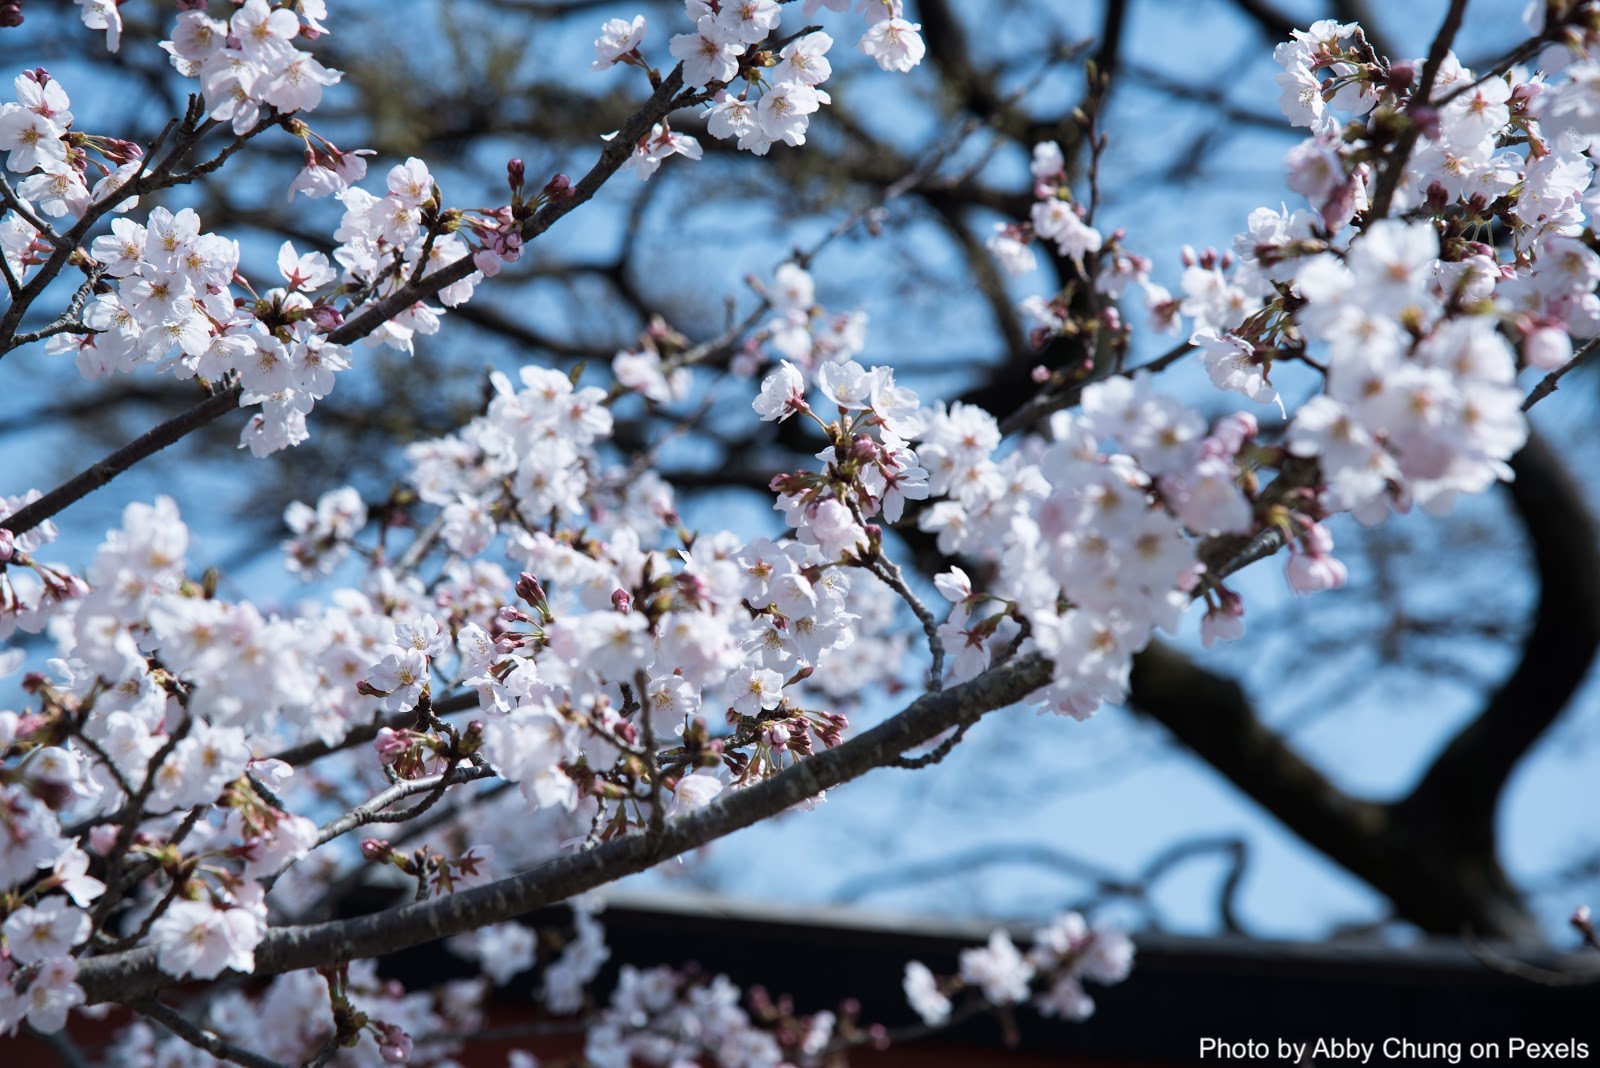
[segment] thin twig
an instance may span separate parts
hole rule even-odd
[[[106,890],[92,917],[94,930],[100,929],[112,909],[119,901],[121,891],[130,881],[123,865],[137,827],[143,816],[143,807],[157,784],[157,772],[179,743],[187,736],[194,721],[192,717],[186,715],[163,744],[147,761],[144,779],[139,789],[129,800],[113,846],[106,856]]]
[[[332,1059],[342,1047],[341,1037],[336,1030],[318,1049],[314,1055],[305,1062],[303,1068],[324,1068]]]
[[[1045,390],[1036,395],[999,424],[1000,432],[1004,436],[1029,428],[1043,418],[1077,404],[1089,382],[1078,382],[1059,391]],[[1108,377],[1132,377],[1142,373],[1160,373],[1196,348],[1188,342],[1182,342],[1165,353],[1137,367],[1118,372]]]
[[[1581,346],[1565,364],[1551,372],[1535,386],[1521,405],[1521,410],[1526,413],[1534,405],[1557,390],[1559,380],[1584,362],[1600,348],[1600,334]]]
[[[1570,972],[1547,969],[1528,964],[1493,951],[1467,931],[1463,936],[1464,943],[1469,952],[1482,964],[1493,971],[1512,976],[1537,985],[1554,988],[1600,985],[1600,969]]]
[[[1387,164],[1380,175],[1370,208],[1365,214],[1369,222],[1386,217],[1405,168],[1421,134],[1421,126],[1413,114],[1406,128],[1388,154]],[[1431,45],[1423,67],[1418,87],[1407,107],[1407,112],[1430,105],[1429,98],[1438,74],[1464,19],[1468,0],[1451,0],[1451,5]]]
[[[230,1043],[214,1032],[204,1029],[170,1007],[152,999],[132,1004],[134,1011],[160,1024],[185,1042],[218,1058],[249,1068],[288,1068],[281,1063]]]
[[[0,200],[33,228],[54,247],[59,250],[63,248],[64,239],[44,220],[34,212],[31,208],[14,190],[5,176],[0,173]]]
[[[411,809],[396,813],[384,812],[386,808],[407,797],[432,791],[434,802],[450,786],[497,776],[489,767],[468,766],[455,768],[441,774],[400,782],[376,795],[368,801],[326,824],[319,830],[317,846],[321,846],[351,831],[372,823],[398,823],[422,814],[432,803],[424,801]]]
[[[907,584],[900,567],[879,550],[877,554],[863,561],[863,566],[891,588],[908,604],[919,621],[927,638],[931,656],[931,667],[930,690],[936,692],[942,689],[945,653],[942,639],[938,632],[938,621]]]

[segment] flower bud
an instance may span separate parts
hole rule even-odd
[[[397,760],[410,748],[410,740],[404,735],[388,727],[384,727],[379,730],[373,744],[382,764],[387,765],[393,764]]]
[[[412,1051],[413,1045],[411,1037],[396,1025],[381,1022],[377,1027],[379,1035],[379,1052],[384,1061],[394,1064],[406,1063]]]
[[[1440,133],[1440,113],[1438,109],[1427,105],[1414,105],[1409,109],[1409,114],[1422,134],[1430,139],[1435,140],[1439,139]]]
[[[120,165],[138,160],[143,157],[143,151],[141,147],[133,142],[121,139],[108,137],[100,139],[99,144],[100,154],[107,159]]]
[[[520,193],[525,181],[525,164],[520,158],[512,158],[507,162],[508,182],[513,195]]]
[[[558,173],[541,189],[541,196],[547,200],[554,201],[568,199],[573,195],[571,178],[564,173]]]
[[[530,573],[522,571],[515,586],[515,591],[520,599],[532,606],[538,608],[546,602],[546,595],[538,579]]]
[[[308,318],[324,332],[331,332],[343,324],[344,319],[341,313],[334,307],[324,304],[318,304],[307,310],[306,314]]]
[[[89,833],[89,845],[94,852],[102,856],[108,855],[115,844],[120,829],[117,824],[109,823],[93,825]]]

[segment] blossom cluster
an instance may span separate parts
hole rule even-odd
[[[15,189],[23,207],[31,212],[35,207],[49,219],[83,211],[92,200],[111,194],[138,168],[139,148],[131,143],[112,138],[70,138],[74,120],[68,93],[43,67],[18,75],[13,82],[16,99],[0,105],[0,150],[6,153],[6,169],[25,176]],[[0,248],[14,277],[20,279],[52,250],[35,225],[20,211],[10,209],[0,230]],[[89,154],[90,148],[102,157],[98,161]]]
[[[684,736],[704,709],[757,730],[763,757],[733,770],[739,783],[779,768],[786,753],[810,752],[811,739],[836,745],[843,716],[801,711],[810,701],[785,689],[815,676],[835,691],[850,683],[833,671],[817,672],[830,653],[847,648],[857,636],[855,602],[884,623],[880,594],[834,569],[825,547],[709,533],[670,551],[648,548],[650,540],[676,530],[677,516],[666,484],[605,463],[594,449],[612,430],[604,393],[544,368],[526,367],[520,390],[497,374],[489,409],[458,434],[410,447],[411,481],[421,499],[442,509],[440,536],[452,550],[469,556],[497,543],[522,567],[517,606],[506,605],[481,618],[451,624],[464,678],[487,715],[485,756],[536,805],[577,805],[577,778],[606,773],[642,744],[641,724],[625,716],[644,703],[655,738]],[[395,649],[367,682],[400,709],[413,707],[429,674],[426,650]],[[681,780],[703,796],[704,773]]]
[[[341,579],[353,555],[365,566],[321,601],[275,609],[221,596],[214,576],[190,574],[190,533],[171,498],[130,505],[81,574],[40,557],[57,533],[49,523],[0,541],[0,636],[47,633],[57,654],[22,683],[34,706],[0,713],[1,1028],[59,1029],[85,997],[75,978],[85,946],[122,935],[148,947],[167,976],[202,979],[251,970],[270,920],[321,908],[338,837],[419,793],[418,814],[451,792],[429,842],[365,839],[351,861],[390,868],[426,898],[489,883],[496,867],[683,819],[844,739],[846,702],[874,686],[899,687],[908,644],[893,624],[904,601],[929,633],[934,687],[969,678],[1017,652],[1043,652],[1055,667],[1034,703],[1079,718],[1126,696],[1133,654],[1202,599],[1206,642],[1240,634],[1243,608],[1209,550],[1274,532],[1290,547],[1289,582],[1304,593],[1343,584],[1326,519],[1343,511],[1369,523],[1416,503],[1435,512],[1501,478],[1526,435],[1518,373],[1565,366],[1573,337],[1600,333],[1600,259],[1583,237],[1597,205],[1587,149],[1600,134],[1596,61],[1552,51],[1538,71],[1379,61],[1356,27],[1323,21],[1278,49],[1286,114],[1312,133],[1285,161],[1306,210],[1257,210],[1229,252],[1187,253],[1178,298],[1073,193],[1059,146],[1036,146],[1029,220],[1002,226],[989,245],[1008,271],[1026,272],[1046,242],[1070,272],[1066,291],[1024,302],[1041,340],[1107,338],[1112,362],[1041,373],[1045,401],[1070,388],[1078,404],[1010,440],[994,415],[965,402],[926,404],[885,366],[863,366],[865,315],[829,316],[799,264],[779,267],[737,371],[777,356],[751,406],[765,422],[801,418],[817,438],[816,468],[780,473],[770,485],[789,537],[686,530],[669,484],[613,442],[613,402],[629,390],[671,404],[690,390],[665,323],[613,363],[618,392],[538,365],[491,375],[484,411],[457,432],[407,449],[406,494],[435,517],[423,525],[344,486],[286,511],[285,566],[308,581]],[[353,360],[338,331],[360,315],[365,338],[407,352],[444,314],[414,293],[425,274],[452,271],[438,304],[453,308],[520,252],[525,221],[572,189],[564,175],[526,196],[521,161],[508,164],[509,206],[452,211],[423,160],[395,164],[378,193],[360,189],[367,165],[293,121],[339,79],[295,45],[326,32],[322,0],[243,0],[225,21],[187,3],[165,48],[237,140],[278,123],[305,143],[307,165],[289,191],[336,196],[344,209],[332,258],[284,243],[276,260],[284,285],[257,292],[239,276],[240,249],[186,208],[118,218],[75,255],[82,308],[50,342],[90,377],[150,368],[238,389],[255,413],[242,442],[261,455],[306,439],[306,416]],[[712,133],[760,156],[778,142],[800,146],[826,95],[831,37],[817,30],[774,43],[782,11],[774,0],[688,0],[689,31],[668,43]],[[595,1064],[710,1056],[727,1065],[818,1059],[855,1025],[844,1013],[803,1017],[686,972],[630,970],[588,1039]],[[134,145],[76,131],[66,90],[36,69],[0,109],[0,149],[21,181],[0,227],[6,269],[21,280],[63,252],[47,220],[134,208],[124,186],[145,170]],[[273,1057],[305,1059],[314,1004],[354,1000],[372,1024],[357,1061],[404,1060],[412,1032],[470,1030],[483,984],[428,998],[395,991],[358,964],[336,981],[304,971],[214,1001],[209,1022]],[[1081,981],[1116,982],[1128,972],[1131,944],[1068,913],[1021,952],[1003,932],[963,955],[956,980],[908,967],[906,994],[929,1023],[945,1020],[958,989],[1077,1020],[1093,1008]],[[1210,420],[1121,364],[1128,330],[1115,303],[1137,289],[1158,330],[1191,320],[1190,344],[1219,390],[1282,407],[1287,429],[1276,439],[1245,411]],[[596,921],[579,911],[575,936],[543,975],[546,1008],[571,1013],[607,955]],[[864,0],[860,49],[887,70],[911,69],[925,48],[898,0]],[[949,612],[940,625],[893,563],[896,525],[986,573],[981,583],[954,563],[934,580]],[[454,945],[499,982],[537,965],[533,938],[516,926],[479,930]],[[643,17],[604,25],[594,66],[642,66]],[[663,118],[634,148],[629,165],[647,178],[667,155],[701,152]],[[1315,395],[1290,409],[1280,369],[1296,363],[1318,375]],[[117,45],[117,5],[81,0],[84,21]],[[125,1037],[134,1058],[176,1057],[140,1025]],[[1388,140],[1400,112],[1416,123],[1414,152]],[[516,784],[496,798],[471,794],[466,779]],[[348,816],[319,827],[307,814],[333,802]],[[1534,33],[1569,40],[1532,5]],[[850,0],[808,0],[804,12],[849,10]],[[0,498],[1,519],[39,496]],[[1435,107],[1416,107],[1425,69]]]
[[[226,22],[208,16],[203,9],[181,11],[171,39],[162,43],[179,73],[200,80],[208,113],[214,118],[230,122],[236,135],[250,131],[261,118],[263,106],[284,114],[311,110],[320,103],[324,87],[338,83],[342,75],[321,65],[313,56],[296,48],[294,42],[303,37],[313,40],[328,31],[320,20],[327,16],[325,0],[304,0],[292,5],[274,5],[265,0],[244,0]]]
[[[1418,108],[1413,100],[1426,63],[1380,61],[1354,23],[1319,22],[1276,49],[1284,114],[1313,135],[1287,153],[1288,186],[1309,200],[1309,210],[1257,208],[1228,252],[1186,250],[1179,298],[1148,280],[1149,264],[1087,226],[1067,186],[1056,145],[1040,145],[1033,156],[1036,203],[1028,223],[999,225],[989,248],[1006,269],[1022,274],[1035,266],[1032,244],[1044,238],[1094,282],[1094,292],[1115,301],[1135,282],[1156,329],[1175,329],[1182,316],[1192,320],[1190,343],[1217,388],[1280,407],[1290,419],[1278,454],[1249,445],[1250,475],[1226,459],[1256,435],[1252,424],[1217,428],[1196,501],[1213,516],[1184,514],[1182,489],[1160,494],[1189,533],[1208,538],[1277,529],[1291,549],[1288,580],[1301,593],[1337,587],[1346,580],[1324,519],[1344,511],[1369,524],[1417,504],[1434,515],[1510,476],[1508,461],[1527,439],[1520,370],[1557,370],[1573,357],[1572,338],[1600,335],[1600,258],[1581,236],[1595,206],[1587,148],[1596,132],[1592,58],[1552,45],[1537,70],[1515,67],[1479,76],[1447,53],[1432,74],[1431,97],[1440,107]],[[1098,321],[1073,316],[1070,286],[1060,298],[1031,297],[1022,304],[1046,336],[1077,336],[1120,321],[1115,308],[1100,308]],[[1217,579],[1205,579],[1206,640],[1242,634],[1243,603]],[[1284,405],[1273,371],[1298,362],[1321,375],[1321,389],[1290,412]],[[1380,165],[1395,123],[1380,118],[1407,107],[1418,126],[1415,149],[1387,168]],[[1542,26],[1543,5],[1530,5],[1531,28],[1554,41],[1566,30]],[[1098,384],[1082,391],[1085,415],[1097,404]],[[991,526],[978,539],[992,545],[1006,535]],[[1498,248],[1483,239],[1492,228],[1508,235]],[[1176,427],[1166,415],[1147,414],[1153,427]],[[1379,205],[1402,218],[1369,218]]]
[[[1094,999],[1083,989],[1083,980],[1105,985],[1121,983],[1131,971],[1135,945],[1121,931],[1109,926],[1090,927],[1080,914],[1068,911],[1034,933],[1034,944],[1026,954],[1019,951],[1006,930],[995,930],[986,945],[961,951],[958,975],[939,980],[921,961],[908,961],[902,985],[910,1005],[929,1026],[937,1026],[947,1021],[953,1008],[951,997],[970,990],[995,1007],[1015,1005],[1030,1000],[1041,1014],[1077,1021],[1085,1020],[1094,1012]]]
[[[762,331],[766,345],[784,361],[791,363],[809,379],[825,363],[838,363],[852,360],[865,349],[868,315],[860,309],[831,314],[817,301],[815,281],[807,271],[793,263],[786,263],[776,268],[772,283],[766,293],[766,302],[772,314]],[[735,370],[744,370],[743,365],[736,365]]]
[[[89,247],[90,284],[105,283],[82,312],[82,332],[59,333],[48,342],[52,351],[74,351],[81,374],[95,378],[147,366],[209,381],[238,380],[244,389],[244,403],[264,406],[245,431],[243,442],[260,455],[305,440],[305,413],[330,390],[333,374],[349,366],[344,350],[320,337],[339,321],[337,312],[300,294],[333,280],[320,253],[305,261],[288,290],[271,290],[250,301],[235,294],[240,254],[237,242],[204,231],[194,210],[157,207],[143,224],[121,217]],[[12,277],[22,281],[53,252],[58,238],[34,225],[47,218],[133,210],[138,201],[122,189],[146,168],[139,146],[113,138],[78,133],[65,89],[41,68],[16,78],[17,101],[0,106],[0,147],[7,151],[7,168],[27,176],[17,187],[19,202],[0,224],[0,244]],[[320,101],[321,87],[338,79],[291,44],[302,32],[319,33],[320,2],[298,6],[309,22],[303,27],[296,11],[249,0],[224,24],[196,10],[182,12],[168,50],[181,70],[201,79],[211,117],[230,120],[237,134],[255,129],[263,104],[285,114],[312,108]],[[116,8],[91,4],[84,18],[105,23],[115,48]],[[89,188],[91,168],[103,175]]]
[[[835,41],[822,30],[795,36],[773,52],[763,48],[780,27],[782,9],[777,0],[685,0],[686,14],[694,30],[672,36],[667,51],[681,63],[684,84],[709,94],[710,102],[704,116],[708,133],[720,140],[733,140],[738,148],[762,157],[776,144],[804,145],[812,115],[832,100],[821,86],[833,73],[826,55]],[[856,46],[886,71],[906,72],[918,65],[927,51],[917,25],[904,19],[903,0],[862,0],[858,7],[868,26]],[[648,29],[643,15],[606,21],[595,43],[594,71],[625,63],[650,69],[639,50]],[[629,164],[643,181],[652,175],[666,157],[676,154],[699,160],[703,151],[697,140],[660,123],[639,142]],[[809,19],[820,8],[846,12],[853,0],[807,0],[802,16]],[[742,78],[746,84],[735,93],[732,84]]]
[[[342,152],[296,119],[286,125],[305,141],[307,163],[289,193],[338,194],[346,209],[332,262],[319,251],[301,255],[286,243],[277,262],[286,285],[257,292],[241,277],[239,243],[205,231],[195,210],[156,207],[143,222],[121,217],[87,249],[85,296],[91,295],[76,327],[49,338],[49,351],[74,353],[81,374],[93,378],[147,367],[214,384],[239,384],[244,405],[261,405],[242,433],[241,443],[259,457],[308,439],[306,417],[350,363],[350,352],[325,336],[371,305],[391,296],[424,271],[435,271],[469,256],[490,273],[520,255],[520,224],[509,207],[475,217],[442,213],[432,175],[415,158],[390,170],[382,196],[353,185],[365,176],[364,152]],[[44,218],[132,211],[139,201],[122,188],[147,169],[138,145],[75,131],[67,92],[41,68],[16,78],[17,102],[0,106],[0,143],[10,169],[27,176],[18,186],[19,205],[0,221],[0,250],[19,282],[55,252],[56,236],[34,225]],[[200,80],[210,119],[228,121],[238,138],[248,138],[282,117],[311,111],[338,77],[294,44],[324,34],[322,2],[272,6],[265,0],[245,0],[225,23],[198,9],[183,10],[165,47],[180,72]],[[442,310],[417,300],[367,333],[368,340],[410,353],[414,335],[436,333]],[[476,271],[438,293],[446,308],[468,300],[480,275]],[[115,6],[86,8],[85,18],[116,18]],[[562,191],[548,186],[528,210]],[[90,190],[90,168],[104,174]]]
[[[762,986],[743,992],[724,975],[708,976],[693,967],[682,969],[661,966],[645,969],[624,965],[608,1003],[588,1030],[584,1051],[587,1062],[599,1068],[627,1068],[635,1064],[714,1064],[731,1068],[815,1068],[837,1062],[838,1050],[864,1043],[883,1044],[887,1032],[879,1025],[862,1027],[856,1019],[860,1007],[849,1000],[837,1011],[823,1010],[808,1014],[797,1013],[788,997],[774,999]]]

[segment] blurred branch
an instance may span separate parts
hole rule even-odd
[[[177,1011],[151,998],[147,1001],[132,1003],[132,1008],[140,1014],[156,1022],[185,1042],[219,1059],[250,1068],[288,1068],[278,1062],[233,1044],[194,1023]]]
[[[1535,938],[1538,929],[1496,856],[1495,815],[1507,780],[1531,747],[1568,706],[1600,649],[1600,535],[1580,493],[1543,440],[1535,435],[1512,462],[1518,478],[1507,489],[1530,538],[1541,591],[1520,663],[1490,699],[1484,710],[1443,749],[1409,796],[1393,804],[1378,804],[1349,797],[1261,723],[1241,686],[1197,666],[1171,647],[1154,643],[1135,659],[1131,704],[1172,731],[1177,738],[1297,834],[1388,897],[1404,919],[1434,933],[1458,934],[1463,928],[1488,936]]]
[[[1218,916],[1223,929],[1235,933],[1241,932],[1236,906],[1248,859],[1248,845],[1242,838],[1206,836],[1175,843],[1147,862],[1136,877],[1125,878],[1077,855],[1052,847],[1023,842],[978,846],[933,859],[856,877],[840,885],[830,897],[837,904],[854,904],[866,897],[908,886],[916,887],[999,865],[1025,865],[1049,869],[1090,885],[1091,899],[1080,906],[1087,909],[1107,900],[1127,900],[1141,907],[1154,927],[1162,927],[1152,896],[1157,882],[1192,858],[1222,853],[1230,863],[1218,891]]]
[[[1600,347],[1600,334],[1586,342],[1575,352],[1569,361],[1552,371],[1534,387],[1520,407],[1526,413],[1534,405],[1557,390],[1560,379],[1589,360]]]
[[[1270,42],[1277,43],[1289,40],[1292,32],[1296,27],[1296,21],[1265,0],[1233,0],[1233,5],[1254,24],[1260,34]]]
[[[1523,641],[1521,660],[1474,719],[1449,742],[1400,808],[1407,818],[1431,822],[1466,840],[1462,844],[1492,852],[1495,846],[1495,810],[1507,780],[1531,747],[1568,707],[1600,650],[1600,532],[1578,486],[1574,483],[1557,454],[1539,434],[1534,433],[1512,462],[1515,478],[1506,488],[1531,547],[1539,591],[1532,624]]]
[[[633,833],[580,853],[563,855],[521,874],[483,886],[353,919],[271,929],[256,949],[254,976],[261,978],[329,962],[383,954],[510,918],[650,867],[791,808],[799,802],[854,779],[949,730],[1023,698],[1050,680],[1051,663],[1038,654],[1025,654],[945,690],[920,697],[883,723],[688,815],[669,820],[658,840]],[[85,959],[77,978],[89,1002],[143,1000],[180,981],[160,972],[153,947]]]

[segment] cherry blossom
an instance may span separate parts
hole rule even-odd
[[[1333,551],[1339,512],[1371,524],[1416,505],[1436,514],[1504,479],[1529,434],[1520,371],[1559,372],[1600,328],[1600,258],[1583,238],[1597,203],[1587,151],[1599,131],[1595,61],[1572,55],[1480,76],[1448,54],[1435,63],[1437,108],[1420,108],[1413,63],[1375,64],[1355,25],[1323,21],[1275,49],[1282,109],[1309,136],[1284,158],[1287,187],[1304,202],[1256,209],[1226,249],[1184,250],[1174,297],[1089,188],[1074,188],[1058,143],[1033,147],[1019,217],[998,223],[988,248],[1010,275],[1029,275],[1042,240],[1077,268],[1066,289],[1021,300],[1041,342],[1072,336],[1115,361],[1035,373],[1044,416],[1019,428],[970,403],[925,401],[870,358],[866,314],[822,308],[806,254],[751,282],[757,304],[730,364],[758,419],[813,436],[816,462],[773,474],[769,493],[792,533],[775,539],[690,527],[661,474],[620,457],[611,406],[630,393],[672,406],[702,383],[688,339],[658,320],[610,362],[616,390],[540,365],[490,374],[483,410],[455,432],[409,446],[396,499],[371,509],[354,487],[315,488],[285,511],[284,566],[322,597],[279,607],[233,598],[192,554],[188,527],[170,498],[130,505],[82,569],[37,558],[58,533],[50,521],[0,539],[0,636],[47,632],[59,648],[40,665],[25,648],[0,658],[5,673],[26,669],[27,709],[0,712],[0,885],[10,888],[0,969],[0,1028],[61,1029],[103,944],[125,935],[172,980],[251,972],[272,925],[311,907],[342,864],[334,839],[407,803],[440,816],[441,837],[415,843],[369,836],[345,860],[396,869],[426,898],[494,884],[512,863],[647,834],[668,815],[677,834],[740,802],[745,788],[843,744],[861,691],[969,680],[1020,654],[1051,662],[1029,704],[1079,720],[1127,696],[1134,653],[1196,611],[1204,645],[1241,636],[1246,604],[1213,551],[1219,539],[1276,539],[1290,590],[1312,596],[1350,580]],[[428,161],[397,161],[367,190],[365,152],[336,149],[304,121],[341,77],[302,48],[327,32],[325,3],[245,0],[222,21],[186,4],[163,47],[234,151],[277,125],[304,166],[288,190],[338,198],[332,256],[278,249],[279,286],[245,280],[238,241],[209,231],[195,207],[136,209],[122,184],[148,171],[134,146],[81,132],[65,87],[40,70],[21,75],[0,111],[0,146],[18,180],[0,231],[8,271],[83,271],[83,310],[45,343],[89,376],[173,374],[248,408],[240,445],[261,456],[305,440],[361,341],[407,354],[531,241],[575,184],[560,174],[540,188],[513,159],[508,205],[452,208]],[[667,46],[710,133],[755,154],[804,143],[829,94],[831,35],[815,31],[778,45],[782,6],[772,0],[692,0]],[[624,968],[615,994],[588,1022],[589,1058],[775,1063],[791,1049],[817,1057],[853,1025],[848,1012],[817,1011],[783,1047],[724,977]],[[357,962],[215,996],[206,1023],[289,1063],[311,1059],[293,1022],[342,998],[367,1018],[360,1055],[402,1061],[414,1040],[477,1013],[485,985],[407,994]],[[1084,983],[1121,981],[1132,964],[1127,937],[1067,913],[1021,950],[1005,930],[961,954],[957,976],[906,965],[907,1001],[931,1027],[949,1019],[955,993],[1077,1020],[1094,1010]],[[1133,321],[1191,339],[1152,367],[1187,358],[1205,369],[1223,413],[1162,393],[1156,375],[1123,367]],[[570,939],[541,973],[546,1008],[575,1013],[608,954],[597,918],[577,906]],[[886,71],[911,70],[927,50],[899,0],[865,5],[860,49]],[[604,158],[646,180],[673,154],[699,160],[702,146],[657,109],[626,129],[648,131]],[[502,984],[535,963],[535,934],[496,922],[452,944]],[[933,583],[948,610],[941,623],[904,580],[889,527],[917,527],[944,553]],[[602,25],[591,70],[631,66],[657,87],[642,15]],[[121,43],[117,4],[79,0],[83,24]],[[180,1057],[139,1023],[118,1040],[145,1060]],[[1421,115],[1414,151],[1381,139],[1380,119]],[[451,808],[472,780],[516,784],[475,810]],[[40,218],[86,220],[68,250],[38,227]],[[1281,429],[1259,422],[1232,397],[1280,404]],[[1,520],[45,498],[35,490],[0,500]],[[909,607],[929,641],[923,651],[896,624]],[[849,0],[808,0],[804,14],[849,12]]]

